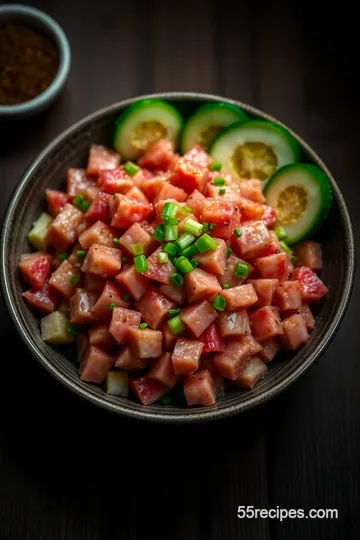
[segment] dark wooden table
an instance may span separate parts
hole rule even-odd
[[[314,368],[290,389],[269,404],[249,414],[220,423],[190,428],[133,424],[89,406],[53,380],[25,350],[2,308],[1,331],[0,452],[0,540],[77,540],[132,539],[220,540],[359,539],[360,467],[360,363],[358,358],[360,289],[357,282],[346,318],[331,346]],[[154,91],[187,90],[215,93],[241,100],[262,108],[293,128],[313,146],[333,172],[345,194],[356,230],[360,230],[359,187],[358,109],[359,86],[355,79],[357,61],[355,16],[350,11],[328,8],[317,16],[314,3],[308,10],[290,2],[275,2],[256,8],[253,2],[241,2],[232,8],[225,2],[183,1],[177,6],[169,2],[81,2],[35,0],[31,3],[51,13],[64,27],[72,44],[73,60],[71,75],[65,92],[50,111],[9,131],[0,126],[1,213],[25,167],[56,134],[88,113],[117,100]],[[338,509],[339,519],[237,519],[238,505],[272,509]]]

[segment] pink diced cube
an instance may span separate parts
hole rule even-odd
[[[71,204],[67,203],[61,211],[55,218],[49,227],[46,239],[48,245],[56,248],[57,251],[62,252],[67,250],[76,239],[77,233],[77,228],[84,219],[83,213]]]
[[[323,262],[322,259],[322,252],[321,245],[315,241],[306,240],[295,245],[293,248],[294,253],[297,258],[296,265],[297,267],[305,266],[309,268],[314,271],[318,271],[322,269]]]
[[[304,303],[311,302],[315,302],[321,299],[321,298],[328,293],[328,289],[318,276],[309,268],[305,266],[295,269],[292,276],[294,280],[298,280],[300,284],[302,298]]]
[[[150,288],[145,293],[140,300],[136,302],[135,307],[137,311],[141,312],[143,320],[149,324],[152,329],[157,329],[163,322],[168,315],[169,310],[175,308],[176,304],[161,294],[158,293],[156,289]]]
[[[260,250],[267,246],[271,241],[271,237],[268,230],[266,226],[262,220],[260,220],[241,226],[241,237],[234,237],[234,245],[239,251],[240,256],[244,256],[250,253],[255,253]]]
[[[93,144],[90,148],[88,159],[87,168],[87,174],[95,175],[99,174],[101,170],[108,169],[113,169],[119,166],[121,158],[119,154],[112,150],[106,147],[101,145]]]
[[[140,358],[158,358],[162,353],[162,332],[157,330],[147,329],[141,329],[137,327],[129,327],[128,333],[129,337],[129,344],[131,352],[136,356]]]
[[[220,332],[223,337],[230,337],[241,336],[250,334],[250,324],[248,315],[245,309],[241,309],[236,312],[223,312],[219,315],[218,322]]]
[[[100,322],[92,326],[88,331],[89,337],[89,341],[90,345],[94,345],[106,349],[112,349],[116,343],[113,337],[109,332],[109,323]]]
[[[83,250],[87,250],[94,244],[110,247],[115,247],[114,238],[118,238],[118,232],[113,228],[107,224],[101,221],[97,221],[89,228],[82,233],[79,237],[79,242]]]
[[[254,269],[250,263],[243,260],[239,258],[232,253],[227,259],[226,264],[226,268],[224,274],[218,278],[221,285],[227,283],[230,287],[234,287],[240,285],[250,276]],[[246,278],[241,278],[236,276],[235,273],[238,263],[244,263],[248,265],[248,272]]]
[[[175,374],[180,375],[191,375],[198,369],[203,348],[203,343],[199,341],[183,338],[179,338],[176,342],[172,356],[172,363]]]
[[[255,339],[252,335],[244,335],[243,337],[242,335],[242,340],[249,344],[250,350],[250,355],[252,356],[260,353],[263,349],[263,344],[259,344],[261,343]]]
[[[283,281],[288,279],[289,272],[288,271],[288,257],[286,253],[281,253],[263,257],[257,258],[255,261],[255,265],[257,269],[259,275],[263,278],[274,279],[278,279],[279,281]]]
[[[186,201],[186,205],[190,208],[192,209],[192,217],[195,217],[194,216],[198,219],[200,219],[202,211],[202,208],[206,200],[206,197],[196,189],[191,194]]]
[[[312,330],[314,327],[315,322],[314,317],[308,304],[302,304],[302,305],[299,311],[304,320],[307,330]]]
[[[109,194],[103,192],[99,192],[96,196],[92,202],[85,215],[86,218],[90,220],[95,222],[100,221],[107,223],[111,221],[110,211],[109,209],[111,197]]]
[[[81,288],[77,288],[75,293],[70,299],[70,318],[71,322],[81,324],[89,324],[97,319],[96,315],[91,311],[96,302],[98,298],[97,294],[90,293]]]
[[[299,314],[295,314],[288,317],[282,321],[283,334],[282,338],[282,342],[286,349],[291,350],[295,350],[307,341],[309,336],[303,317]]]
[[[168,391],[168,387],[157,381],[146,377],[130,377],[129,382],[130,388],[132,393],[138,401],[139,401],[144,405],[150,405],[156,402],[163,395]]]
[[[134,255],[133,251],[132,246],[139,243],[143,246],[143,249],[145,256],[149,255],[152,244],[152,239],[149,233],[145,231],[143,227],[138,223],[134,223],[121,237],[119,241],[119,245],[129,254],[133,256]]]
[[[154,204],[162,200],[174,199],[180,202],[184,202],[187,199],[188,195],[184,190],[171,184],[167,182],[162,182],[157,191],[153,200]]]
[[[67,172],[66,185],[66,190],[68,195],[71,200],[79,193],[85,194],[86,190],[91,186],[93,187],[97,185],[96,179],[92,178],[88,175],[84,169],[78,168],[69,168]]]
[[[254,288],[258,298],[257,302],[252,306],[255,308],[261,307],[267,305],[272,305],[273,301],[274,294],[279,283],[279,279],[250,279],[247,283],[251,284]]]
[[[213,360],[214,366],[217,372],[224,377],[235,381],[240,375],[244,367],[250,358],[250,349],[249,344],[239,338],[238,340],[232,340],[228,341],[224,352],[215,354]]]
[[[201,370],[192,375],[185,377],[184,382],[184,393],[188,406],[195,405],[209,406],[215,404],[216,400],[216,393],[212,375],[207,369]]]
[[[280,350],[280,346],[279,342],[275,339],[274,338],[270,338],[265,341],[262,342],[262,347],[263,347],[262,351],[259,351],[259,355],[263,361],[267,363],[273,360],[273,359]]]
[[[115,367],[126,370],[133,371],[141,370],[145,368],[146,364],[146,360],[142,358],[139,358],[132,353],[129,346],[124,346],[120,351],[116,357],[115,362]]]
[[[174,266],[170,261],[164,264],[163,263],[159,263],[158,258],[160,252],[162,252],[162,248],[160,246],[154,253],[147,258],[148,270],[144,272],[144,276],[158,282],[166,284],[170,284],[170,275],[177,271]]]
[[[228,289],[222,290],[220,295],[226,299],[226,308],[233,311],[242,308],[246,308],[256,303],[258,299],[257,295],[254,288],[252,284],[241,285]]]
[[[112,316],[109,331],[113,336],[118,343],[122,344],[129,340],[129,328],[133,326],[138,326],[141,321],[141,313],[136,311],[123,308],[114,308],[112,311]]]
[[[151,282],[144,276],[136,271],[135,265],[126,265],[119,274],[115,276],[116,281],[136,300],[139,300],[145,292],[150,286]]]
[[[114,363],[114,357],[98,347],[91,345],[93,346],[89,346],[88,351],[81,364],[80,369],[80,379],[83,381],[96,383],[98,384],[102,384],[106,376],[111,369]]]
[[[55,271],[51,276],[49,283],[50,288],[55,291],[63,297],[68,299],[73,296],[75,292],[77,287],[79,287],[80,283],[77,279],[80,277],[79,270],[77,269],[66,260],[61,263],[61,265]]]
[[[199,341],[201,341],[204,345],[203,349],[202,354],[218,352],[222,352],[225,348],[225,340],[221,336],[218,324],[212,323],[206,329],[199,337]]]
[[[83,361],[88,350],[89,344],[89,337],[85,334],[80,333],[76,335],[75,342],[76,349],[77,355],[77,361],[79,364]]]
[[[122,253],[119,249],[93,244],[90,248],[84,260],[82,271],[86,273],[91,273],[103,278],[108,278],[115,277],[121,269],[121,257]]]
[[[171,181],[172,184],[183,189],[187,193],[192,193],[196,189],[201,192],[205,187],[209,174],[207,169],[188,160],[182,157],[177,162],[173,171],[173,175]]]
[[[253,201],[261,203],[265,203],[266,201],[262,191],[262,182],[257,179],[252,179],[240,182],[238,185],[242,197],[249,199]]]
[[[168,351],[172,351],[178,338],[178,336],[174,334],[173,333],[169,327],[167,321],[162,324],[161,330],[163,334],[163,346],[164,350]]]
[[[205,271],[215,275],[224,275],[227,261],[227,246],[224,240],[216,237],[218,244],[215,250],[209,251],[204,253],[200,253],[196,254],[193,258],[198,262],[198,266]]]
[[[126,192],[126,196],[131,199],[134,199],[141,202],[145,203],[149,203],[149,201],[141,189],[135,185],[134,184],[130,190]]]
[[[184,285],[179,287],[171,284],[161,284],[159,288],[158,289],[161,294],[162,294],[170,300],[174,301],[176,304],[183,305],[185,301],[186,297]]]
[[[247,389],[251,389],[265,376],[268,369],[266,365],[259,356],[253,356],[245,366],[240,375],[233,383],[240,388]]]
[[[129,300],[125,301],[123,298],[125,293],[119,286],[112,282],[113,281],[107,280],[102,292],[95,305],[93,306],[92,311],[98,319],[110,319],[112,316],[112,304],[115,304],[116,307],[128,308],[130,304]]]
[[[281,334],[283,333],[279,313],[277,308],[269,306],[265,306],[260,308],[250,315],[251,327],[254,337],[262,341]]]
[[[176,385],[179,380],[179,376],[174,373],[173,365],[172,360],[172,354],[169,352],[165,352],[152,364],[147,374],[148,377],[166,385],[168,388],[172,388]]]
[[[95,293],[99,295],[101,294],[104,288],[106,281],[106,280],[97,276],[94,276],[90,274],[86,274],[84,277],[83,286],[83,288],[89,292]]]
[[[123,194],[127,193],[130,188],[134,186],[132,178],[126,173],[122,167],[113,169],[107,170],[101,170],[99,177],[99,185],[102,191],[108,194],[113,195],[119,193]]]
[[[218,313],[213,308],[205,299],[204,301],[188,306],[181,310],[179,315],[182,321],[191,332],[198,338],[213,321],[218,317]]]
[[[145,167],[150,169],[161,170],[166,170],[171,168],[175,156],[174,151],[174,145],[170,140],[166,139],[160,139],[151,143],[140,157],[138,163],[141,167]]]
[[[200,146],[196,144],[192,147],[192,148],[183,155],[183,158],[188,160],[202,167],[208,167],[212,161],[212,159],[208,153]]]
[[[215,276],[199,268],[195,268],[192,272],[186,273],[184,277],[186,293],[187,299],[189,303],[197,302],[206,298],[211,297],[223,290]]]
[[[276,290],[274,299],[279,311],[293,310],[300,309],[302,303],[301,290],[300,285],[298,281],[282,281],[278,286]]]

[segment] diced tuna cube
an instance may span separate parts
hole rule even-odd
[[[247,313],[245,309],[240,310],[232,313],[226,312],[222,312],[219,317],[218,322],[219,327],[221,335],[226,338],[231,337],[241,336],[250,334],[250,327],[249,318]]]
[[[107,281],[97,276],[89,274],[84,275],[83,288],[89,292],[95,293],[99,295],[101,294],[104,288],[106,282]]]
[[[178,338],[178,336],[174,334],[173,333],[169,327],[167,321],[162,324],[161,330],[163,334],[163,349],[166,351],[172,351]]]
[[[184,202],[188,196],[186,192],[182,189],[171,184],[167,182],[162,182],[157,191],[153,200],[154,204],[162,200],[174,199],[180,202]]]
[[[97,244],[93,244],[90,248],[83,262],[82,271],[86,273],[90,273],[106,279],[117,275],[121,268],[121,251],[118,249],[104,246]]]
[[[110,333],[120,345],[124,343],[130,338],[129,331],[130,327],[138,326],[141,321],[141,313],[136,311],[119,307],[117,307],[112,310],[112,316],[110,325],[109,330]]]
[[[252,201],[243,197],[240,197],[240,204],[241,220],[245,222],[246,221],[258,220],[262,219],[264,213],[266,208],[266,206],[257,202]]]
[[[102,292],[94,306],[93,305],[92,311],[97,319],[110,319],[112,316],[112,304],[115,304],[116,307],[124,308],[128,308],[130,304],[130,300],[124,300],[123,298],[125,293],[118,285],[109,280],[106,282]]]
[[[227,246],[224,240],[216,237],[218,244],[215,250],[209,251],[204,253],[200,253],[196,254],[193,258],[197,261],[200,268],[212,274],[219,275],[224,275],[227,261]]]
[[[265,376],[268,369],[266,365],[259,356],[252,356],[242,371],[240,375],[233,383],[240,388],[247,389],[251,389]]]
[[[84,198],[90,202],[93,202],[99,193],[100,193],[100,189],[98,185],[90,185],[84,192]]]
[[[87,219],[84,217],[82,221],[79,224],[76,229],[76,236],[78,237],[91,226],[93,222],[92,221]]]
[[[79,324],[88,324],[98,319],[92,311],[92,309],[96,302],[98,297],[94,294],[88,292],[81,288],[77,288],[75,293],[70,299],[70,318],[71,322]]]
[[[124,346],[116,357],[115,363],[115,367],[120,368],[125,370],[136,371],[144,369],[146,365],[146,360],[142,358],[139,358],[132,354],[130,350],[129,346]]]
[[[142,185],[142,189],[145,194],[149,200],[153,200],[154,197],[160,187],[163,183],[168,181],[171,175],[171,173],[166,173],[160,175],[154,176],[144,180],[143,184]]]
[[[69,303],[66,299],[62,298],[57,308],[57,310],[67,317],[69,317],[70,313],[70,310]]]
[[[130,349],[132,353],[140,358],[158,358],[162,353],[162,332],[157,330],[147,329],[141,329],[133,326],[128,328],[129,339],[129,343]]]
[[[250,253],[253,253],[266,247],[271,241],[271,237],[267,228],[263,221],[259,220],[242,226],[241,229],[241,237],[234,237],[233,241],[234,245],[239,251],[240,256],[244,256]]]
[[[253,307],[256,308],[261,307],[267,305],[272,305],[273,301],[274,294],[279,283],[279,279],[250,279],[247,283],[251,284],[254,288],[258,298],[258,300]]]
[[[95,346],[89,346],[88,351],[81,364],[80,369],[80,379],[83,381],[102,384],[106,376],[114,364],[114,357],[103,350]]]
[[[184,285],[179,287],[171,284],[161,284],[158,289],[160,293],[170,300],[174,301],[175,303],[179,305],[183,305],[185,301],[186,297]]]
[[[19,266],[23,279],[32,287],[38,289],[42,288],[50,273],[51,269],[51,262],[52,258],[50,254],[40,251],[21,255]]]
[[[112,226],[116,227],[120,229],[128,229],[132,223],[140,222],[148,218],[151,214],[153,210],[153,206],[149,203],[145,203],[138,201],[134,199],[123,199],[119,201],[116,213],[113,217],[111,222]]]
[[[130,190],[133,186],[133,179],[120,167],[115,169],[109,170],[104,170],[100,172],[98,183],[102,191],[108,194],[113,195],[119,193],[124,194]]]
[[[89,339],[87,335],[82,333],[76,334],[75,343],[77,355],[77,361],[79,364],[82,363],[88,350],[89,344]]]
[[[69,197],[66,193],[59,191],[47,189],[45,191],[45,195],[47,203],[47,211],[52,217],[56,217],[60,213],[64,207],[69,201]]]
[[[199,341],[183,338],[179,338],[176,342],[172,356],[172,363],[175,374],[180,375],[191,375],[198,369],[203,348],[203,343]]]
[[[274,208],[270,206],[266,206],[263,214],[261,219],[262,219],[264,223],[268,228],[274,226],[277,220],[277,217],[276,212]]]
[[[260,257],[255,260],[255,266],[257,270],[259,275],[263,278],[275,279],[279,279],[279,281],[284,281],[288,279],[288,258],[286,253],[280,253],[264,257]]]
[[[219,224],[215,226],[215,229],[209,231],[209,233],[212,237],[216,237],[221,238],[225,240],[229,240],[231,237],[233,232],[234,226],[234,219],[232,218],[230,222],[226,222],[226,224],[224,225],[219,225]]]
[[[151,282],[144,276],[136,271],[135,265],[126,265],[119,274],[115,276],[116,281],[136,300],[139,300],[150,286]]]
[[[192,272],[186,273],[184,277],[187,300],[190,303],[196,302],[215,295],[223,290],[222,289],[215,275],[213,275],[199,268],[195,268]]]
[[[273,358],[277,355],[280,350],[280,345],[276,339],[272,338],[262,342],[263,347],[262,351],[259,351],[259,355],[263,361],[267,363],[273,360]]]
[[[288,317],[282,321],[283,334],[282,337],[282,342],[286,349],[291,350],[295,350],[307,341],[309,336],[303,317],[299,314],[295,314]]]
[[[79,236],[79,242],[83,250],[88,250],[93,244],[97,244],[102,246],[113,247],[115,246],[114,242],[114,238],[118,238],[118,231],[102,221],[98,221],[91,226]]]
[[[227,226],[231,223],[233,215],[234,209],[234,205],[232,201],[216,199],[207,198],[202,208],[201,221],[218,225],[223,225]]]
[[[240,192],[243,197],[259,203],[265,203],[266,200],[262,192],[262,185],[260,180],[256,179],[252,179],[240,182],[239,185]]]
[[[145,293],[139,301],[134,304],[137,311],[141,312],[143,320],[149,324],[152,329],[157,329],[164,321],[168,314],[169,310],[175,308],[176,304],[161,294],[158,293],[156,289],[150,288]]]
[[[47,234],[47,244],[54,247],[59,251],[66,251],[76,239],[77,233],[77,228],[84,218],[83,213],[71,204],[67,203],[64,207],[62,211],[58,214],[49,227]]]
[[[91,204],[87,211],[85,215],[86,218],[92,221],[100,221],[106,223],[110,223],[111,219],[109,207],[111,196],[108,194],[103,192],[99,192]]]
[[[105,322],[106,323],[98,323],[94,325],[90,328],[88,332],[89,336],[89,341],[90,345],[94,345],[105,349],[106,350],[112,350],[116,343],[113,337],[109,332],[109,324]]]
[[[314,271],[318,271],[322,269],[323,262],[322,257],[322,250],[320,244],[314,241],[306,240],[295,245],[293,248],[294,253],[297,258],[296,265],[297,267],[305,266],[309,268]]]
[[[232,253],[227,259],[226,264],[226,268],[224,274],[218,278],[221,285],[228,284],[231,288],[242,284],[247,278],[241,278],[236,276],[235,273],[238,263],[244,263],[248,265],[248,270],[247,277],[249,277],[254,270],[253,266],[249,263],[239,258]]]
[[[240,308],[246,308],[256,303],[258,298],[253,285],[248,283],[249,284],[241,285],[228,289],[222,290],[220,295],[226,299],[226,308],[232,311],[238,310]]]
[[[260,353],[263,349],[263,344],[261,344],[251,335],[245,335],[247,336],[242,336],[242,340],[249,344],[250,350],[250,355],[252,356]]]
[[[149,202],[148,198],[145,195],[141,189],[134,185],[130,190],[126,192],[126,197],[148,204]]]
[[[49,314],[55,311],[58,301],[57,297],[55,293],[49,286],[49,282],[47,280],[41,289],[32,288],[22,293],[23,297],[32,308],[40,312],[45,314]]]
[[[214,186],[212,182],[207,183],[207,192],[208,196],[214,199],[231,202],[234,204],[238,205],[240,201],[241,197],[239,187],[236,185],[229,185],[229,181],[226,181],[225,186]],[[217,177],[225,178],[223,176],[218,173]],[[227,190],[225,192],[219,191],[223,189]]]
[[[88,159],[87,168],[87,173],[91,175],[98,175],[101,170],[112,169],[119,167],[121,157],[119,154],[112,150],[101,145],[93,144],[90,148]]]
[[[250,349],[249,344],[239,338],[238,340],[231,340],[227,342],[225,351],[214,355],[213,362],[216,371],[222,376],[231,380],[236,380],[240,375],[243,369],[250,359]]]
[[[168,284],[170,283],[170,275],[177,271],[174,266],[170,261],[164,264],[158,262],[158,256],[162,249],[160,246],[154,253],[147,258],[148,270],[143,273],[145,277],[152,279],[161,283]]]
[[[300,309],[300,313],[304,320],[307,330],[312,330],[314,327],[315,321],[312,313],[310,308],[308,304],[302,304],[301,308]]]
[[[250,315],[251,326],[254,337],[261,341],[268,339],[277,335],[281,335],[283,332],[280,317],[277,308],[268,306],[265,306],[260,308]]]
[[[174,149],[173,145],[171,141],[166,139],[160,139],[150,144],[143,154],[141,156],[138,161],[139,167],[145,167],[152,170],[168,170],[172,165],[174,157]]]
[[[67,179],[66,186],[68,195],[71,200],[79,193],[84,194],[87,189],[91,186],[96,186],[97,184],[96,180],[88,177],[85,170],[83,169],[70,168],[67,172]]]
[[[76,243],[73,248],[73,249],[71,253],[68,257],[67,259],[69,263],[73,265],[77,270],[81,269],[82,263],[83,263],[83,259],[82,257],[78,257],[77,252],[82,249],[82,248],[79,243]]]
[[[276,290],[274,299],[279,311],[293,310],[300,309],[302,303],[301,290],[300,285],[298,281],[282,281],[278,286]]]
[[[147,374],[148,377],[157,381],[165,385],[169,388],[173,388],[179,380],[179,376],[174,373],[173,365],[172,360],[172,354],[169,352],[165,352],[152,364]]]
[[[68,299],[74,295],[77,287],[82,284],[76,280],[80,277],[79,270],[74,267],[65,259],[58,268],[52,275],[49,281],[49,284],[51,288],[63,297]]]
[[[188,160],[182,157],[177,162],[174,168],[171,182],[172,184],[181,188],[190,194],[196,189],[202,193],[208,179],[208,171],[207,169]]]
[[[210,155],[200,146],[196,144],[188,151],[183,155],[183,158],[188,160],[196,164],[206,168],[209,167],[209,166],[212,161],[212,159]]]
[[[153,379],[146,377],[132,377],[129,379],[130,387],[131,391],[137,400],[141,402],[144,405],[150,405],[158,401],[161,396],[168,392],[168,387],[157,381]]]
[[[202,354],[218,352],[224,351],[225,347],[225,340],[221,337],[218,325],[212,322],[206,329],[198,338],[204,345],[202,352]]]
[[[212,376],[215,389],[217,395],[224,395],[225,389],[225,384],[224,377],[219,374],[215,369],[212,357],[208,356],[202,357],[200,363],[199,367],[199,371],[208,370]]]
[[[201,370],[193,375],[185,377],[184,382],[184,392],[187,403],[189,406],[196,405],[209,406],[215,404],[216,400],[216,394],[213,379],[211,373],[207,370]]]
[[[182,321],[191,332],[198,338],[206,329],[218,316],[218,314],[206,300],[202,301],[202,302],[188,306],[182,309],[179,315]]]
[[[304,302],[315,302],[321,299],[321,298],[328,293],[328,289],[318,276],[309,268],[305,266],[295,269],[293,273],[292,278],[299,281],[301,289],[302,298]]]
[[[192,215],[196,217],[198,219],[200,219],[202,211],[203,206],[206,201],[206,197],[196,189],[191,194],[186,201],[186,205],[190,208],[192,209]]]
[[[144,229],[139,223],[133,223],[130,227],[121,237],[119,241],[119,245],[129,254],[133,256],[132,246],[138,243],[142,244],[144,251],[146,257],[150,252],[150,248],[153,244],[152,241],[152,237]]]

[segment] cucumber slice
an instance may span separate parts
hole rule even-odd
[[[326,175],[316,166],[309,164],[292,164],[284,167],[274,174],[268,183],[264,192],[268,204],[276,210],[277,216],[277,225],[283,227],[287,234],[287,244],[293,244],[303,239],[311,237],[317,230],[328,215],[332,202],[332,188]]]
[[[179,135],[183,126],[183,119],[178,110],[176,109],[166,101],[153,99],[144,99],[138,101],[127,108],[115,122],[113,147],[127,160],[136,160],[147,147],[151,143],[162,138],[166,138],[172,141],[175,147],[177,147]]]
[[[69,332],[70,321],[64,314],[58,311],[56,311],[42,318],[40,322],[41,328],[41,336],[44,341],[53,344],[71,344],[74,340],[74,335]]]
[[[278,124],[260,120],[255,120],[244,123],[237,123],[230,126],[218,134],[210,148],[210,154],[214,160],[223,162],[223,170],[231,173],[238,181],[256,178],[262,181],[264,187],[270,176],[282,166],[300,161],[300,149],[297,142],[287,130]]]
[[[33,224],[32,228],[29,233],[27,238],[30,243],[34,249],[41,251],[46,251],[47,246],[46,239],[48,229],[53,220],[51,216],[45,212],[42,212],[39,217]]]
[[[249,117],[239,108],[231,104],[223,103],[210,103],[199,107],[191,117],[187,121],[183,130],[181,140],[181,150],[183,154],[190,150],[196,143],[207,151],[210,145],[216,135],[225,128],[234,123],[248,121]]]

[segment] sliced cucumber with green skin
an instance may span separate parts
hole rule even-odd
[[[216,135],[225,128],[234,123],[248,121],[249,117],[241,109],[234,105],[226,103],[210,103],[199,107],[191,117],[187,121],[183,130],[181,138],[181,150],[183,154],[190,150],[196,144],[207,150]]]
[[[287,234],[287,244],[293,244],[304,239],[310,238],[318,229],[328,215],[332,202],[332,188],[329,180],[322,170],[312,164],[294,164],[283,167],[273,175],[266,187],[264,193],[268,204],[276,210],[277,218],[277,225],[283,227]]]
[[[115,122],[114,137],[113,146],[126,160],[136,160],[147,147],[154,141],[164,138],[171,140],[176,148],[183,125],[183,119],[178,110],[165,101],[150,98],[137,101],[126,109]]]
[[[285,165],[300,162],[300,149],[298,143],[290,133],[280,125],[270,122],[259,120],[254,120],[244,123],[237,123],[230,126],[216,136],[210,148],[210,154],[214,160],[223,162],[223,170],[232,173],[235,178],[240,181],[252,178],[256,178],[262,181],[264,187],[269,178],[280,168]]]

